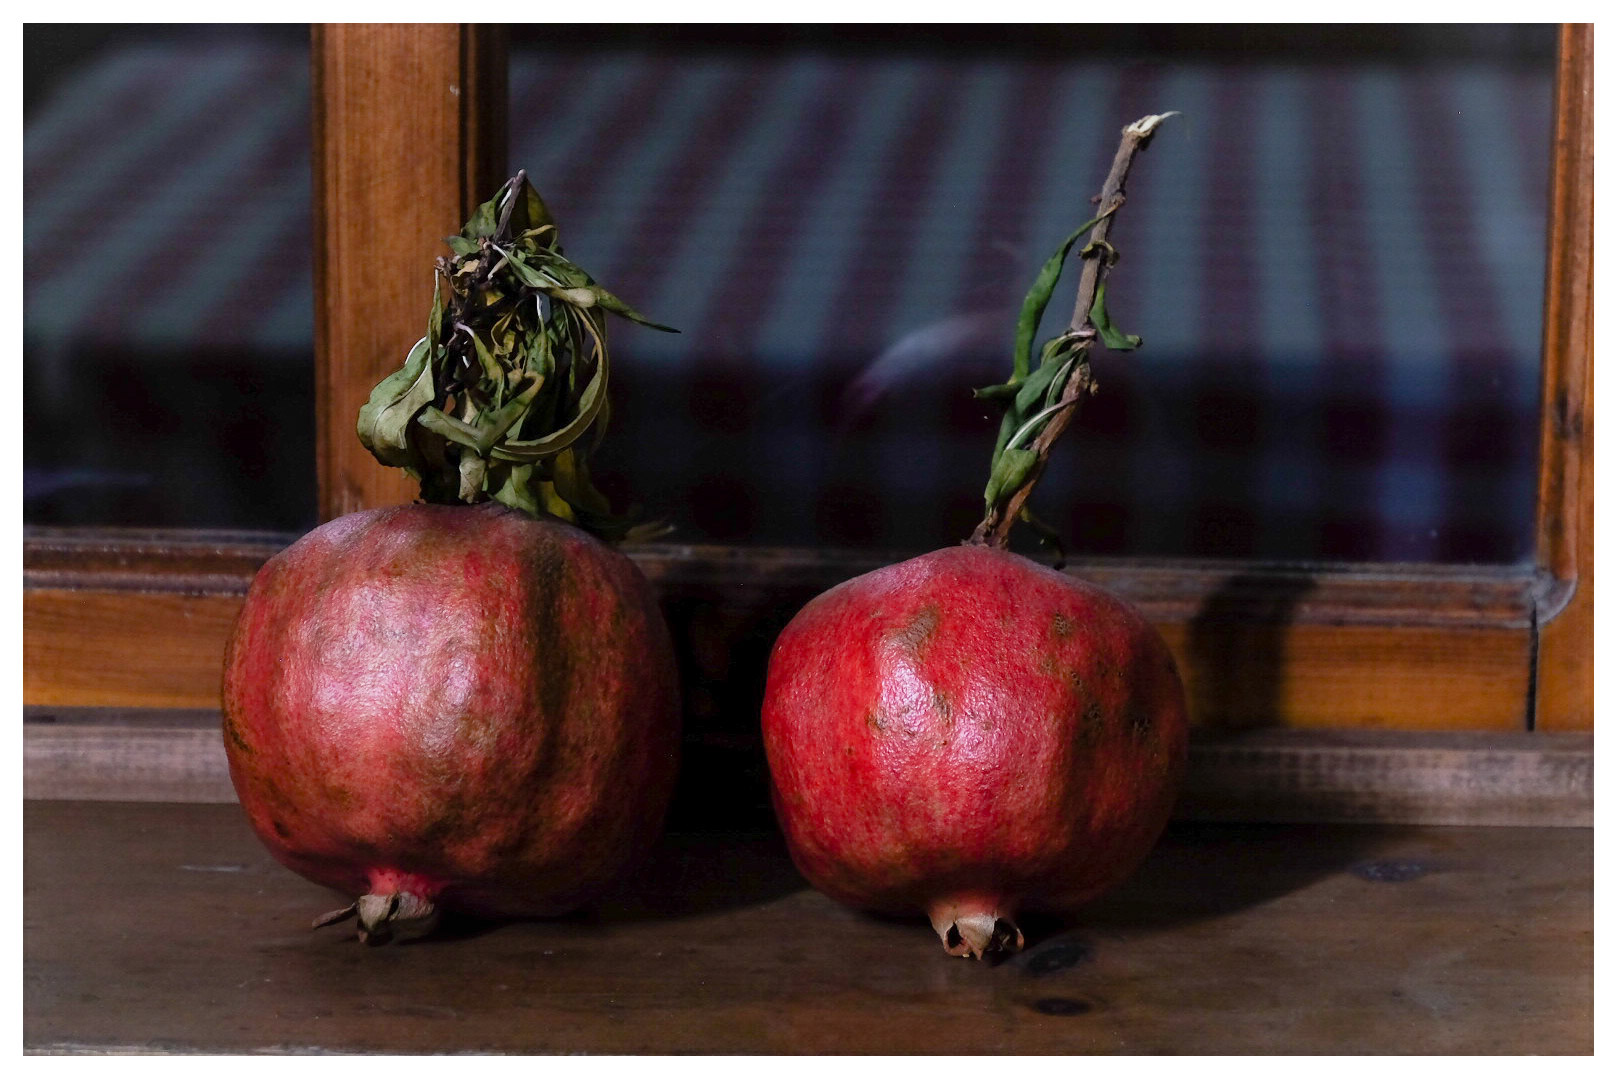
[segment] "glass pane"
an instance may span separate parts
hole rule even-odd
[[[617,413],[602,461],[604,485],[673,519],[688,540],[929,548],[965,537],[977,518],[997,419],[969,390],[1005,379],[1017,307],[1039,264],[1089,211],[1124,123],[1147,113],[1180,109],[1138,164],[1113,238],[1124,257],[1112,280],[1112,313],[1145,349],[1096,358],[1099,391],[1069,431],[1032,503],[1083,554],[1507,562],[1530,556],[1554,35],[1546,26],[1346,28],[737,28],[516,34],[511,67],[511,163],[527,169],[557,215],[568,254],[640,309],[685,331],[675,338],[623,326],[614,341]],[[1044,323],[1047,335],[1070,313],[1072,273]]]
[[[1125,257],[1113,278],[1112,311],[1146,348],[1096,359],[1100,388],[1067,435],[1032,504],[1082,554],[1510,562],[1530,556],[1554,35],[1552,27],[1085,27],[631,28],[512,28],[511,167],[526,167],[557,213],[569,253],[638,308],[685,331],[670,338],[622,324],[615,332],[615,419],[599,464],[602,487],[678,524],[680,540],[924,549],[960,539],[974,523],[997,419],[969,391],[1006,377],[1015,309],[1038,264],[1089,208],[1123,123],[1147,112],[1182,109],[1139,163],[1114,239]],[[25,521],[304,529],[314,521],[307,35],[304,27],[27,27],[25,86]],[[1043,329],[1052,333],[1069,312],[1070,275]]]
[[[301,529],[315,520],[309,70],[307,27],[31,26],[25,27],[24,236],[25,522],[32,523]]]

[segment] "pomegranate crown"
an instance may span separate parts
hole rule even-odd
[[[496,501],[535,516],[557,516],[608,540],[646,538],[668,530],[659,524],[631,524],[632,514],[618,517],[590,479],[587,461],[603,436],[609,418],[607,312],[665,332],[678,332],[646,319],[563,255],[552,215],[523,172],[518,172],[488,201],[479,206],[460,233],[445,240],[453,253],[436,261],[432,307],[425,336],[410,349],[401,368],[380,381],[358,414],[358,438],[381,464],[402,468],[419,482],[423,501],[444,504]]]

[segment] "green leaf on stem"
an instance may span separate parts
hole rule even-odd
[[[359,412],[357,430],[360,441],[382,464],[410,469],[423,463],[411,443],[409,429],[417,414],[434,400],[435,393],[433,371],[429,361],[429,342],[423,338],[410,351],[403,367],[378,383]]]
[[[485,484],[488,467],[488,460],[474,454],[462,453],[459,460],[460,482],[458,492],[459,500],[470,503],[479,500]]]
[[[508,226],[508,231],[524,239],[537,239],[541,236],[549,236],[551,243],[555,234],[555,223],[545,203],[523,172]]]
[[[500,408],[479,414],[472,424],[447,415],[436,406],[425,407],[417,421],[428,430],[459,445],[472,449],[477,456],[488,457],[493,449],[526,414],[543,383],[535,380],[517,396]]]
[[[478,206],[460,234],[463,238],[470,241],[494,237],[497,229],[499,196],[496,197]]]
[[[1018,448],[1006,448],[999,455],[992,469],[984,495],[986,505],[990,511],[998,506],[1024,484],[1037,463],[1038,457],[1034,451]]]
[[[1112,324],[1106,306],[1106,286],[1103,280],[1099,285],[1088,316],[1098,332],[1107,349],[1114,351],[1128,351],[1140,348],[1143,339],[1136,335],[1123,333]]]
[[[1113,211],[1107,211],[1083,224],[1067,237],[1041,268],[1024,300],[1017,323],[1013,359],[1013,372],[1011,383],[1018,383],[1028,376],[1032,343],[1038,327],[1060,277],[1065,260],[1074,243]]]
[[[612,293],[596,285],[593,289],[597,303],[605,309],[646,327],[665,332],[678,333],[677,329],[650,320],[633,309]]]

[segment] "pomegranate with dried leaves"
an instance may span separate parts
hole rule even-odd
[[[502,918],[561,914],[592,900],[640,859],[660,832],[677,767],[680,713],[677,678],[668,632],[649,584],[631,560],[603,541],[646,533],[614,515],[589,479],[586,459],[604,424],[608,364],[605,311],[644,320],[563,257],[544,203],[519,173],[449,242],[455,257],[440,259],[428,332],[397,372],[379,384],[359,417],[359,436],[382,463],[402,467],[420,481],[423,503],[358,511],[324,524],[269,560],[254,579],[228,646],[223,680],[223,734],[233,782],[255,832],[281,864],[356,900],[315,925],[356,917],[368,943],[431,932],[444,909]]]
[[[1015,917],[1025,911],[1068,912],[1121,881],[1146,857],[1168,821],[1187,755],[1186,702],[1174,660],[1159,634],[1133,605],[1093,584],[1004,549],[1011,524],[1018,519],[1037,525],[1023,504],[1077,402],[1094,388],[1088,355],[1096,338],[1123,352],[1141,343],[1113,327],[1105,307],[1105,279],[1116,252],[1106,238],[1132,158],[1165,116],[1149,116],[1129,126],[1100,198],[1100,214],[1073,233],[1042,269],[1022,309],[1010,382],[978,393],[1006,406],[985,499],[987,512],[970,541],[858,576],[813,599],[783,630],[771,654],[761,720],[775,807],[794,862],[808,881],[834,899],[876,912],[926,914],[952,956],[1020,950],[1025,941]],[[1071,247],[1086,234],[1085,269],[1071,328],[1045,344],[1038,367],[1031,365],[1031,340]]]

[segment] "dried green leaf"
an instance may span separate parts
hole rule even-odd
[[[1061,362],[1043,363],[1015,388],[1015,395],[1001,422],[990,464],[990,470],[997,467],[1002,452],[1013,436],[1026,422],[1028,418],[1040,409],[1048,399],[1050,387],[1069,365]]]
[[[533,466],[491,462],[484,482],[491,497],[502,504],[536,517],[543,513],[544,509],[534,497],[531,490]]]
[[[451,442],[476,451],[482,435],[478,427],[445,413],[437,406],[427,406],[418,417],[417,421],[423,428]]]
[[[1012,434],[1005,451],[1009,452],[1013,449],[1019,449],[1032,441],[1041,430],[1044,423],[1056,413],[1075,404],[1075,400],[1058,401],[1045,407],[1027,419],[1017,431]]]
[[[508,231],[525,239],[535,237],[547,228],[550,237],[554,236],[555,224],[548,208],[523,171],[519,173],[520,181],[515,195],[516,199],[508,225]]]
[[[499,195],[478,206],[462,230],[461,237],[473,241],[494,236],[497,228]]]
[[[1048,362],[1033,371],[1019,387],[1014,400],[1013,411],[1021,415],[1029,415],[1044,404],[1050,385],[1063,370],[1067,364],[1060,362]]]
[[[1143,342],[1140,336],[1123,333],[1112,324],[1105,303],[1106,286],[1102,281],[1096,292],[1095,299],[1089,313],[1089,317],[1107,348],[1114,351],[1127,351],[1139,348]]]
[[[677,329],[651,321],[633,309],[612,293],[596,285],[594,289],[596,300],[605,309],[646,327],[670,333],[679,333]]]
[[[480,500],[486,477],[488,462],[483,458],[474,454],[464,454],[460,455],[459,465],[460,483],[458,491],[459,501],[470,503]]]
[[[557,430],[535,439],[508,439],[501,443],[490,447],[490,454],[495,459],[515,462],[532,463],[551,457],[568,448],[586,433],[603,405],[605,380],[603,369],[598,371],[588,384],[580,401],[580,408],[576,417]]]
[[[609,518],[611,514],[609,501],[592,485],[585,462],[571,449],[558,453],[550,462],[552,481],[557,494],[574,507],[598,518]]]
[[[559,290],[564,286],[529,263],[517,253],[508,253],[507,266],[522,284],[548,293]]]
[[[651,521],[633,525],[623,529],[620,541],[627,543],[639,543],[648,542],[665,536],[675,531],[674,525],[661,521]]]
[[[553,482],[541,481],[532,484],[535,496],[543,511],[568,522],[577,522],[578,518],[572,506],[556,492]]]
[[[425,407],[418,420],[420,425],[438,435],[474,451],[478,456],[488,457],[495,446],[524,416],[542,385],[536,381],[524,388],[522,393],[501,407],[478,415],[476,423],[469,423],[449,416],[435,406]]]
[[[1018,383],[1027,377],[1030,365],[1032,342],[1060,276],[1064,262],[1071,248],[1079,238],[1086,234],[1108,214],[1103,213],[1082,225],[1067,237],[1041,268],[1024,300],[1018,320],[1014,346],[1012,383]]]
[[[409,428],[416,415],[434,400],[434,380],[429,358],[429,343],[424,337],[410,351],[402,367],[378,383],[359,412],[357,430],[361,442],[382,464],[398,467],[414,467],[421,463],[419,455],[412,446],[409,436]]]
[[[421,482],[423,497],[432,502],[495,500],[533,515],[553,514],[611,539],[629,533],[628,519],[612,516],[608,500],[589,481],[587,456],[598,446],[609,418],[606,324],[608,311],[665,330],[641,316],[563,256],[549,209],[521,172],[474,212],[459,235],[446,239],[453,256],[439,260],[427,337],[403,370],[385,380],[361,416],[366,441],[384,462],[397,463]]]
[[[444,303],[441,290],[442,276],[434,270],[433,278],[434,284],[432,307],[430,312],[427,336],[428,351],[429,355],[436,355],[442,340],[442,325],[444,310]]]
[[[1011,400],[1016,396],[1017,386],[1013,383],[1003,383],[972,390],[973,398],[979,399],[997,403],[1003,403]]]
[[[503,384],[505,380],[505,373],[478,335],[468,328],[461,329],[461,335],[470,338],[478,361],[486,377],[493,382]]]
[[[984,495],[987,507],[991,511],[1023,485],[1037,462],[1037,454],[1031,450],[1007,447],[999,456],[992,469]]]

